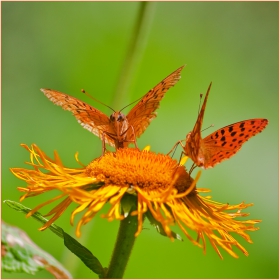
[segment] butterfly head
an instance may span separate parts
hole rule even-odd
[[[126,116],[123,114],[119,112],[114,112],[112,115],[111,113],[110,120],[113,124],[114,123],[119,122],[120,123],[126,120]]]
[[[116,111],[118,112],[114,112],[110,117],[110,122],[111,126],[114,131],[117,138],[125,138],[125,135],[128,128],[128,124],[127,117],[123,114],[119,112],[121,111]]]

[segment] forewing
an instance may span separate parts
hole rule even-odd
[[[208,98],[212,84],[211,82],[206,93],[203,104],[200,111],[196,122],[192,132],[192,139],[194,139],[195,138],[197,142],[198,141],[201,139],[201,133],[203,121],[205,111]]]
[[[229,125],[218,130],[203,139],[202,143],[205,157],[204,168],[208,168],[212,167],[221,162],[232,157],[235,153],[239,151],[243,144],[247,141],[252,137],[261,132],[265,128],[268,123],[268,119],[250,119],[243,121],[239,122]]]
[[[184,151],[186,155],[190,157],[194,162],[196,165],[200,166],[203,164],[204,160],[204,156],[203,147],[200,146],[204,144],[203,143],[201,136],[201,132],[205,110],[212,83],[210,83],[210,84],[207,91],[201,108],[197,118],[196,122],[192,131],[187,135],[186,139],[186,143],[184,147]]]
[[[78,121],[83,127],[102,139],[102,135],[104,134],[105,140],[110,145],[114,146],[113,140],[108,137],[104,132],[109,132],[110,129],[109,124],[109,118],[105,114],[84,102],[77,99],[68,95],[55,90],[47,89],[40,89],[50,101],[66,110],[70,111],[75,116]]]
[[[131,110],[127,115],[128,123],[134,128],[135,138],[139,137],[146,129],[150,123],[157,115],[154,111],[159,108],[160,102],[169,88],[173,86],[178,82],[181,77],[180,74],[184,66],[182,66],[167,77],[147,93],[141,99]],[[132,129],[128,129],[127,139],[134,139],[133,136],[134,135]]]

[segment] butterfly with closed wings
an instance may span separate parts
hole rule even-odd
[[[195,164],[191,167],[190,173],[196,165],[205,169],[211,168],[225,160],[230,158],[234,155],[241,149],[242,145],[252,137],[261,132],[265,128],[268,123],[268,120],[259,118],[246,120],[231,124],[219,129],[202,139],[201,132],[205,109],[212,83],[211,83],[208,88],[205,98],[193,130],[187,134],[185,146],[179,141],[184,150],[184,154],[191,158]]]
[[[133,142],[137,148],[136,140],[146,129],[150,123],[156,116],[155,110],[159,108],[160,102],[169,88],[175,85],[181,77],[180,74],[184,66],[182,66],[168,76],[141,98],[140,100],[131,110],[126,116],[119,111],[116,111],[109,117],[100,111],[82,101],[68,95],[55,90],[47,89],[40,89],[44,94],[48,98],[55,104],[62,107],[65,110],[71,111],[78,121],[83,127],[102,139],[102,152],[105,153],[105,143],[115,147],[116,149],[126,147],[132,142]]]

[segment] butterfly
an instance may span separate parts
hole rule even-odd
[[[201,131],[206,104],[212,83],[210,83],[195,125],[193,129],[186,137],[186,143],[183,147],[184,153],[193,160],[194,164],[205,169],[214,167],[217,164],[225,160],[230,158],[234,155],[241,149],[242,145],[252,137],[261,132],[265,128],[268,123],[268,119],[250,119],[231,124],[219,129],[202,139],[201,135]],[[192,171],[195,165],[191,168]]]
[[[146,129],[150,123],[157,115],[155,110],[159,108],[159,104],[162,99],[169,88],[175,85],[181,77],[180,74],[185,65],[184,65],[172,73],[163,80],[142,97],[138,103],[131,109],[127,116],[120,112],[126,107],[119,111],[115,111],[111,108],[115,112],[109,117],[97,109],[80,100],[55,90],[49,89],[42,89],[40,90],[55,104],[72,113],[83,127],[102,139],[102,150],[104,155],[105,149],[105,142],[117,149],[120,148],[127,147],[132,141],[137,148],[136,140]]]

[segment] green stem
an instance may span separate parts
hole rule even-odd
[[[135,76],[135,72],[139,65],[143,55],[147,42],[149,32],[153,17],[156,2],[140,2],[140,9],[138,17],[131,41],[123,63],[118,81],[116,88],[112,107],[115,108],[120,109],[120,107],[126,105],[123,102],[127,94],[132,83],[132,77]]]
[[[137,222],[137,216],[128,215],[125,219],[120,222],[120,226],[117,239],[114,250],[108,270],[106,278],[110,279],[115,278],[122,278],[132,250],[134,244],[135,238],[135,233],[137,230],[138,223]]]

